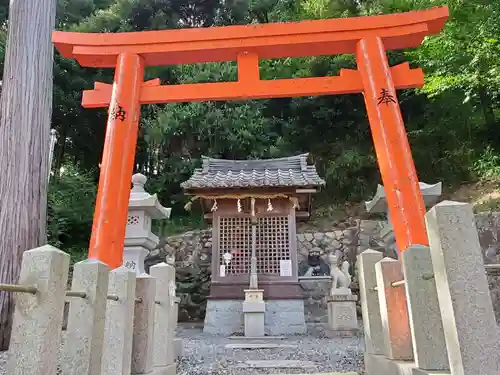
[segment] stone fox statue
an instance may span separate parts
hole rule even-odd
[[[332,281],[330,295],[345,294],[351,294],[350,288],[351,280],[351,276],[349,273],[349,264],[347,260],[346,260],[339,265],[338,258],[335,254],[331,253],[329,256],[330,264],[330,274]]]

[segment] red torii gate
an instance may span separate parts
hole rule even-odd
[[[448,7],[438,7],[422,11],[376,16],[271,24],[119,33],[115,34],[97,33],[53,32],[53,43],[64,57],[76,59],[82,67],[115,68],[115,76],[113,85],[96,82],[93,90],[84,90],[82,103],[85,108],[109,107],[109,112],[92,233],[89,250],[89,258],[99,259],[114,269],[122,264],[123,250],[131,178],[133,168],[141,104],[220,100],[234,100],[358,93],[363,93],[381,174],[398,247],[402,251],[414,244],[428,245],[428,240],[424,222],[425,208],[419,187],[418,180],[395,90],[423,86],[424,78],[422,69],[410,69],[408,62],[389,68],[386,51],[419,46],[425,36],[439,33],[448,17]],[[339,76],[331,77],[270,80],[260,80],[259,59],[342,54],[355,53],[358,70],[342,69]],[[238,82],[230,82],[172,85],[160,85],[159,79],[144,81],[144,66],[213,62],[238,61]]]

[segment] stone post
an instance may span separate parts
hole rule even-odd
[[[100,372],[103,346],[104,331],[109,277],[109,267],[98,260],[85,260],[75,264],[73,274],[71,292],[84,292],[86,297],[70,297],[70,302],[66,335],[62,368],[63,375],[92,375]]]
[[[131,375],[131,363],[135,302],[136,274],[128,269],[122,266],[110,272],[108,293],[111,298],[107,301],[102,364],[101,375]]]
[[[134,315],[132,353],[131,375],[146,374],[151,374],[153,371],[153,354],[154,332],[155,305],[156,289],[156,279],[147,274],[142,274],[137,277],[136,282],[136,301]],[[164,287],[162,284],[158,287]]]
[[[55,374],[57,370],[58,356],[60,348],[64,303],[69,267],[70,257],[65,253],[49,245],[23,252],[22,262],[19,280],[19,284],[25,286],[36,286],[37,290],[36,295],[20,293],[15,295],[15,306],[10,346],[10,353],[7,374],[12,375],[38,375]]]
[[[402,259],[405,277],[408,313],[413,342],[414,354],[416,366],[420,369],[431,371],[438,371],[449,370],[449,366],[442,321],[437,293],[436,282],[434,278],[431,254],[428,246],[414,245],[405,250],[402,255]]]
[[[244,333],[245,337],[264,337],[265,333],[265,326],[264,321],[265,307],[266,305],[263,299],[263,289],[244,289],[245,299],[242,306],[244,315]]]
[[[165,263],[160,263],[150,268],[150,275],[156,279],[157,285],[162,286],[156,288],[156,300],[154,322],[154,338],[153,363],[155,375],[176,375],[174,336],[175,324],[174,317],[176,304],[174,300],[175,296],[175,268]]]
[[[174,337],[175,355],[176,360],[180,359],[183,355],[183,342],[181,338]],[[179,309],[180,299],[179,297],[175,297],[174,300],[174,314],[173,321],[175,322],[175,326],[174,331],[175,331],[178,325],[178,313]]]
[[[159,238],[151,232],[152,220],[169,218],[171,209],[163,207],[159,202],[156,195],[151,195],[145,191],[144,186],[148,179],[143,174],[135,174],[132,178],[133,187],[130,194],[129,204],[129,208],[124,246],[124,266],[135,272],[138,275],[145,273],[144,265],[144,261],[149,252],[155,248],[159,242]]]
[[[500,367],[500,349],[499,345],[500,333],[495,320],[482,254],[472,208],[469,204],[448,201],[444,201],[433,207],[426,215],[426,221],[433,266],[449,361],[451,375],[498,375]]]
[[[399,261],[391,258],[385,258],[375,264],[375,268],[377,283],[377,287],[382,325],[382,332],[385,346],[384,353],[389,359],[402,361],[413,360],[413,355],[412,342],[408,318],[404,285],[393,286],[393,282],[400,282],[403,278],[403,273],[401,265]]]
[[[375,264],[383,259],[383,253],[369,249],[358,255],[358,268],[359,286],[363,323],[365,343],[365,353],[373,355],[380,355],[384,353],[385,344],[383,338],[379,299],[378,294],[375,288],[377,284],[375,269]]]

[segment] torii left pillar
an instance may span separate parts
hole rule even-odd
[[[96,205],[89,251],[89,258],[99,260],[105,263],[112,269],[121,266],[123,261],[123,250],[130,190],[130,183],[133,169],[138,132],[138,125],[140,113],[140,91],[144,76],[144,65],[142,57],[136,54],[128,53],[121,53],[118,57],[116,67],[107,124]]]

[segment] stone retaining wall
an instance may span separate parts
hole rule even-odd
[[[211,254],[211,229],[188,232],[167,238],[167,245],[164,249],[152,251],[146,262],[147,268],[151,265],[164,261],[169,254],[175,254],[175,259],[177,274],[177,292],[181,299],[179,314],[180,321],[190,321],[203,320],[206,307],[206,299],[209,293]],[[375,220],[355,220],[348,227],[336,228],[326,232],[309,230],[297,233],[297,238],[299,270],[307,267],[307,256],[311,250],[319,252],[326,265],[328,253],[340,250],[350,262],[352,271],[355,271],[356,255],[369,248],[383,252],[384,256],[395,258],[397,257],[393,232],[387,222]],[[484,253],[489,247],[499,245],[500,233],[500,213],[476,214],[476,222],[482,248]],[[316,295],[319,293],[315,282],[307,282],[302,286],[306,293],[312,310],[308,312],[313,320],[322,318],[311,311],[317,311],[319,301]],[[500,276],[489,276],[490,289],[497,319],[500,323]],[[353,287],[357,290],[357,278],[354,276]],[[497,255],[496,263],[500,263],[500,256]],[[325,289],[322,281],[320,290]]]

